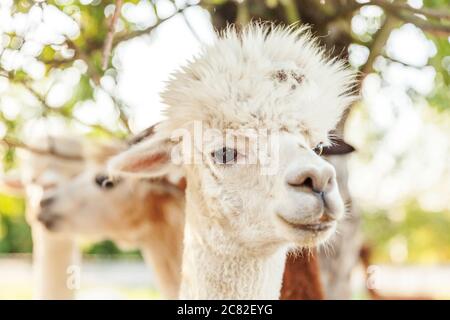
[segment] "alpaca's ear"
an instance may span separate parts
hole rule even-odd
[[[83,143],[83,155],[86,160],[93,163],[100,165],[105,165],[109,159],[123,151],[127,149],[128,145],[122,141],[118,140],[107,140],[109,141],[101,140],[96,140],[92,141],[90,140]]]
[[[5,192],[14,194],[15,195],[24,195],[25,191],[25,187],[22,182],[22,181],[18,175],[5,175],[0,178],[0,189],[3,189]]]
[[[356,150],[355,149],[354,147],[343,140],[341,139],[333,139],[333,145],[329,146],[330,147],[325,147],[322,154],[325,155],[343,155],[351,153]]]
[[[123,175],[147,178],[152,178],[164,176],[170,172],[174,165],[172,164],[171,157],[171,152],[173,145],[170,140],[155,137],[151,137],[131,147],[127,150],[113,157],[108,163],[109,174],[123,176]]]

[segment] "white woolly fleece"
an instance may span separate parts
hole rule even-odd
[[[341,60],[329,59],[313,38],[307,27],[279,27],[269,24],[250,24],[240,32],[231,26],[220,36],[214,45],[204,47],[201,55],[178,72],[174,74],[162,96],[168,107],[166,112],[170,120],[157,128],[160,132],[185,127],[196,120],[202,120],[205,125],[216,129],[261,128],[294,132],[301,132],[310,137],[311,142],[328,141],[328,132],[334,129],[344,110],[355,98],[353,91],[356,75]]]

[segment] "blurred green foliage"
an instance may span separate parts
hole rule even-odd
[[[431,59],[431,66],[432,64],[437,72],[435,82],[435,87],[429,99],[430,105],[438,110],[442,111],[446,110],[450,110],[450,48],[449,39],[433,37],[433,41],[436,46],[437,50],[437,54]]]
[[[10,252],[19,253],[23,253],[30,252],[32,248],[30,229],[24,218],[24,210],[25,208],[23,199],[3,194],[0,194],[0,253],[6,253]]]
[[[91,255],[108,256],[112,257],[116,256],[125,257],[123,256],[131,257],[135,257],[140,256],[139,251],[135,250],[125,250],[127,251],[122,250],[113,242],[109,240],[104,240],[104,241],[93,243],[91,243],[83,248],[83,253]]]
[[[405,259],[400,262],[413,263],[437,263],[450,260],[450,211],[439,212],[427,211],[421,208],[419,204],[415,201],[411,201],[397,208],[392,208],[387,211],[381,211],[365,212],[363,215],[363,228],[364,234],[373,250],[373,260],[379,263],[389,263],[393,262],[390,253],[396,248],[393,248],[400,238],[402,245],[406,251]]]
[[[25,202],[22,198],[0,193],[0,254],[5,253],[31,253],[32,249],[32,245],[31,230],[25,218]],[[131,251],[125,251],[121,250],[111,241],[106,240],[99,242],[89,242],[82,247],[84,254],[107,256],[122,256],[135,257],[139,256],[139,252],[135,250]]]

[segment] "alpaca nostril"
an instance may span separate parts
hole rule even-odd
[[[326,167],[322,168],[308,168],[304,169],[299,172],[293,172],[288,175],[286,180],[288,185],[292,187],[299,188],[303,191],[307,192],[311,192],[315,193],[319,195],[323,198],[324,194],[332,190],[334,185],[334,171]]]
[[[314,186],[314,184],[312,178],[309,177],[308,176],[300,186],[313,190]]]
[[[327,187],[328,189],[332,187],[334,183],[334,177],[332,176],[329,178],[328,179],[325,185],[326,185],[326,189]]]
[[[40,202],[40,207],[43,208],[47,207],[53,203],[54,201],[54,197],[49,197],[42,199]]]
[[[110,189],[114,187],[114,185],[113,181],[109,180],[107,180],[103,182],[102,185],[103,188]]]
[[[314,190],[314,183],[312,178],[308,176],[305,177],[288,181],[288,184],[293,187],[301,187],[309,190],[312,191]]]

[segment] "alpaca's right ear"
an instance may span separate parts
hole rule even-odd
[[[173,145],[170,140],[155,137],[151,137],[131,147],[127,150],[113,157],[108,163],[108,170],[111,175],[128,176],[133,176],[143,178],[152,178],[164,176],[170,172],[173,167],[171,160],[171,152]]]

